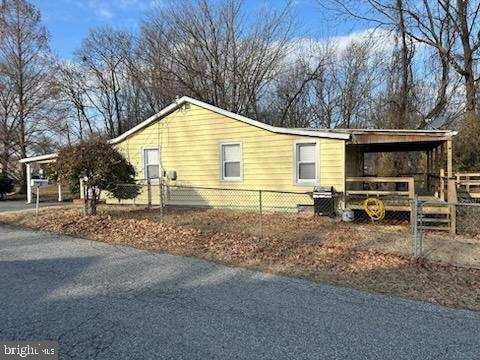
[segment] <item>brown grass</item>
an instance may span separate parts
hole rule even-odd
[[[381,249],[394,236],[408,236],[408,227],[398,226],[387,231],[367,225],[360,226],[347,225],[333,220],[317,217],[303,217],[296,215],[266,214],[262,220],[264,237],[258,238],[259,220],[257,214],[215,210],[170,210],[160,219],[160,212],[104,206],[98,215],[93,217],[84,216],[79,209],[44,209],[36,219],[33,213],[0,214],[0,223],[83,237],[112,244],[120,244],[148,250],[166,252],[179,255],[192,256],[232,265],[259,269],[284,275],[303,277],[318,281],[369,291],[428,301],[448,306],[480,310],[480,270],[461,268],[445,264],[425,261],[413,261],[409,256],[398,253],[387,253]]]

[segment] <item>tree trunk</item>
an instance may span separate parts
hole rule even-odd
[[[27,156],[26,146],[25,129],[25,121],[23,118],[23,112],[21,109],[20,113],[21,115],[20,122],[20,132],[19,136],[20,158],[26,158]],[[27,184],[26,165],[23,163],[21,163],[20,189],[20,193],[22,194],[26,194],[27,190]],[[23,107],[23,103],[22,102],[21,108]]]
[[[476,101],[476,96],[475,77],[473,51],[470,41],[470,30],[468,27],[468,1],[461,0],[457,0],[457,7],[459,30],[463,49],[464,67],[464,72],[466,99],[466,118],[468,125],[476,125],[477,118],[476,110],[477,106]]]
[[[85,204],[85,213],[88,215],[96,215],[97,211],[97,196],[96,192],[94,188],[85,184],[86,188],[85,195],[86,195]]]
[[[96,199],[86,199],[85,204],[85,213],[88,215],[96,215],[97,213],[97,203]]]
[[[408,104],[410,96],[409,85],[409,79],[410,59],[406,35],[404,18],[403,7],[403,0],[397,0],[398,22],[398,28],[400,33],[401,39],[401,84],[399,104],[399,124],[397,124],[398,128],[405,128],[408,122],[408,112],[409,108]]]
[[[473,69],[472,72],[466,75],[465,78],[466,103],[466,115],[467,125],[471,126],[476,124],[477,120],[476,107],[476,92],[475,83],[473,77]]]

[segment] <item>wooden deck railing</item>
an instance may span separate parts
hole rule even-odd
[[[456,183],[459,188],[465,188],[470,195],[475,198],[480,198],[480,173],[456,173]]]
[[[414,178],[412,177],[346,177],[347,186],[346,193],[348,195],[382,196],[406,197],[407,198],[412,199],[415,193]],[[396,189],[399,184],[406,186],[405,190],[385,190],[384,187],[393,184]],[[359,189],[349,189],[348,184],[353,184],[355,183],[361,185]],[[365,185],[370,189],[364,189]]]

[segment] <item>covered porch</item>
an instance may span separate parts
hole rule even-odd
[[[417,199],[432,204],[425,208],[427,212],[434,214],[450,214],[451,210],[447,204],[456,202],[456,187],[453,169],[453,138],[457,132],[438,130],[350,130],[351,139],[346,145],[346,209],[359,210],[363,209],[362,200],[372,196],[380,198],[384,202],[386,211],[399,211],[410,212],[413,200]],[[395,154],[389,164],[390,172],[397,172],[395,176],[384,176],[381,162],[375,162],[372,158],[389,156],[386,154]]]

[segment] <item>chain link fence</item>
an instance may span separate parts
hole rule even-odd
[[[316,203],[320,209],[333,208],[333,216],[313,216],[315,212],[313,192],[288,192],[264,190],[201,187],[170,185],[156,181],[141,180],[134,184],[118,184],[110,195],[105,198],[107,204],[133,205],[137,209],[155,210],[148,215],[162,222],[191,226],[203,231],[224,234],[236,234],[273,240],[280,238],[297,243],[314,243],[323,246],[341,246],[357,251],[363,250],[423,258],[467,266],[480,267],[480,203],[468,202],[453,204],[442,202],[422,202],[416,197],[412,200],[405,197],[369,197],[382,201],[371,204],[365,202],[365,197],[335,194],[330,198],[322,198]],[[380,217],[372,216],[379,210]]]
[[[48,185],[43,185],[39,187],[31,187],[31,194],[32,202],[35,202],[37,197],[37,191],[38,193],[38,198],[39,202],[50,202],[69,201],[73,200],[74,196],[70,191],[69,185],[67,182],[63,182],[49,181]]]
[[[413,236],[413,255],[416,257],[421,257],[461,266],[480,268],[480,203],[475,201],[451,203],[443,202],[417,201],[414,208],[416,221],[413,224],[414,231]]]

